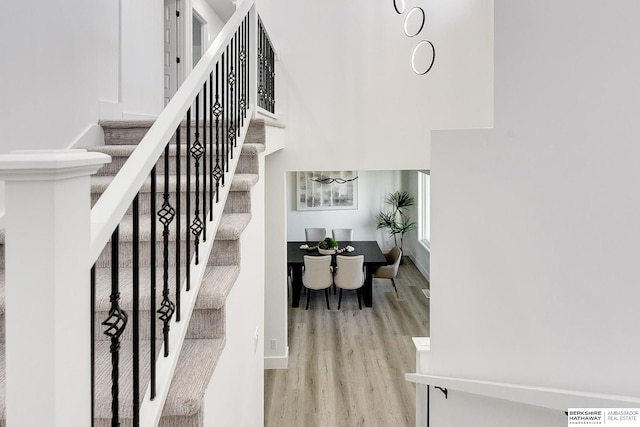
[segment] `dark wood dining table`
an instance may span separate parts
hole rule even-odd
[[[353,241],[351,242],[339,242],[339,248],[343,248],[349,245],[355,248],[353,252],[344,251],[341,255],[351,256],[360,255],[364,255],[365,275],[365,280],[362,291],[363,299],[366,307],[373,307],[372,294],[372,277],[377,267],[388,264],[385,257],[376,241]],[[287,242],[287,264],[292,270],[292,307],[298,307],[302,288],[302,274],[304,262],[304,255],[320,255],[317,250],[300,249],[300,246],[308,243],[303,241]],[[333,255],[333,263],[335,266],[335,255]]]

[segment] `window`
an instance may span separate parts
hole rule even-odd
[[[419,178],[418,183],[418,212],[419,216],[418,225],[418,236],[419,242],[429,249],[430,247],[430,175],[425,172],[419,172],[418,175]]]

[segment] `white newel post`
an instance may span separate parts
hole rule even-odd
[[[421,374],[429,374],[430,338],[426,337],[413,337],[413,341],[416,348],[416,373]],[[416,427],[428,427],[428,412],[427,401],[428,385],[422,384],[416,384]]]
[[[90,261],[88,256],[90,239],[90,176],[111,159],[107,155],[79,150],[22,151],[0,156],[0,180],[6,181],[5,247],[6,293],[6,417],[8,426],[28,426],[85,427],[90,424],[91,411],[90,378]]]

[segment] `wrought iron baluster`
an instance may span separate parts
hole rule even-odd
[[[203,101],[202,105],[203,117],[203,135],[202,144],[203,148],[202,167],[202,229],[201,234],[203,242],[206,242],[206,215],[207,209],[206,205],[207,185],[207,158],[206,154],[207,150],[207,81],[205,80],[203,87]]]
[[[209,76],[209,92],[210,108],[206,110],[209,115],[209,164],[211,172],[208,177],[209,181],[209,221],[213,221],[213,193],[214,189],[213,178],[214,165],[213,158],[213,121],[214,111],[213,82],[213,70]],[[216,94],[216,104],[217,102],[217,92]]]
[[[112,385],[111,389],[112,397],[112,418],[111,423],[112,427],[119,427],[119,369],[120,337],[127,324],[127,315],[125,311],[120,308],[119,275],[119,227],[116,227],[111,238],[111,288],[109,317],[101,323],[107,328],[104,332],[111,340],[110,348],[112,364]]]
[[[167,145],[164,152],[164,182],[163,203],[162,207],[158,213],[159,220],[163,225],[163,284],[162,299],[160,307],[157,311],[159,318],[163,323],[164,353],[164,357],[167,357],[169,353],[169,323],[176,309],[175,304],[169,299],[169,285],[168,281],[169,277],[169,236],[170,232],[169,227],[176,214],[175,210],[171,205],[169,199],[169,146]]]
[[[204,153],[204,148],[199,139],[199,100],[200,94],[196,95],[195,107],[196,111],[195,126],[196,128],[194,141],[190,148],[190,153],[195,162],[195,202],[194,217],[190,227],[191,232],[194,237],[194,242],[195,264],[199,265],[199,238],[203,228],[202,222],[200,218],[199,203],[200,205],[200,160]]]
[[[236,65],[236,71],[235,75],[236,79],[236,94],[234,102],[235,102],[235,120],[234,124],[235,128],[234,147],[237,147],[237,140],[240,135],[241,130],[240,121],[241,113],[240,108],[241,80],[240,55],[240,34],[238,29],[234,34],[235,46],[234,60]]]
[[[223,99],[224,103],[223,118],[224,139],[223,150],[223,162],[224,172],[222,180],[222,185],[225,186],[226,172],[229,172],[229,138],[228,133],[230,118],[230,109],[228,81],[229,65],[229,45],[225,48],[226,55],[223,56],[223,66],[224,72],[223,83],[224,81],[223,90]]]
[[[133,388],[133,427],[139,427],[140,421],[140,403],[139,398],[140,392],[139,369],[139,358],[140,354],[139,341],[139,275],[140,271],[139,266],[139,242],[140,238],[139,215],[139,195],[136,195],[133,201],[132,208],[133,231],[132,252],[133,259],[132,268],[132,325],[133,339],[132,346],[133,356],[132,360]]]
[[[176,130],[176,154],[175,158],[176,166],[175,168],[176,172],[176,211],[177,215],[176,230],[176,240],[175,244],[176,248],[175,257],[175,280],[176,298],[177,314],[176,321],[180,321],[180,312],[179,308],[181,277],[181,197],[182,193],[181,180],[181,125],[179,124]],[[187,188],[186,192],[187,198],[190,190]]]
[[[241,113],[240,118],[241,127],[244,126],[244,120],[246,116],[245,111],[246,113],[245,107],[246,103],[245,94],[245,83],[246,61],[246,56],[245,33],[244,29],[245,21],[244,19],[241,24],[239,29],[240,39],[239,64],[240,65],[239,72],[240,76],[239,91],[239,108]]]
[[[230,106],[229,111],[230,116],[229,121],[228,135],[229,141],[230,158],[234,159],[234,152],[233,147],[235,147],[235,112],[235,88],[236,78],[234,69],[235,57],[235,36],[231,40],[230,44],[231,48],[231,55],[229,59],[230,67],[230,71],[228,77]]]
[[[219,189],[221,180],[224,174],[223,169],[220,164],[221,163],[220,142],[220,115],[224,118],[223,111],[223,107],[220,102],[219,89],[219,63],[216,63],[215,71],[216,79],[215,77],[216,83],[215,103],[212,109],[213,115],[215,116],[216,130],[215,142],[216,152],[216,163],[212,170],[212,176],[215,180],[216,190],[216,203],[219,203]],[[224,62],[224,55],[222,59]]]
[[[264,83],[263,79],[264,59],[264,38],[262,22],[259,18],[258,20],[258,71],[259,75],[258,86],[258,103],[260,107],[265,108],[264,97]]]
[[[185,213],[187,228],[191,221],[190,217],[191,207],[191,157],[189,153],[191,146],[192,133],[191,126],[191,108],[188,108],[186,115],[187,126],[186,133],[186,145],[187,151],[185,159],[186,163],[186,200]],[[185,233],[185,265],[186,285],[186,289],[190,291],[190,268],[189,268],[191,256],[190,239],[190,233],[188,229]]]
[[[150,399],[154,401],[156,394],[156,319],[154,313],[156,313],[156,300],[157,296],[156,281],[156,223],[157,219],[156,210],[157,184],[156,165],[151,170],[150,179],[151,177],[150,200],[150,291],[150,307],[149,311],[150,333]]]

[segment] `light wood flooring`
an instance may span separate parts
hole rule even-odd
[[[415,348],[411,338],[415,336],[429,336],[429,301],[421,290],[430,286],[411,261],[406,258],[396,278],[399,295],[397,299],[390,280],[373,279],[373,308],[359,309],[354,291],[343,294],[341,311],[337,311],[338,295],[330,296],[331,310],[327,310],[323,292],[313,293],[309,310],[305,310],[306,296],[302,296],[299,308],[289,308],[289,368],[285,370],[265,370],[265,426],[278,427],[351,426],[415,426],[415,385],[404,380],[404,373],[415,372]]]

